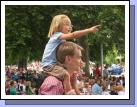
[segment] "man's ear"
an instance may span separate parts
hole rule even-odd
[[[70,62],[70,56],[66,56],[65,58],[65,62]]]

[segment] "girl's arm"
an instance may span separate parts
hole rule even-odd
[[[84,36],[89,33],[93,33],[97,32],[98,29],[96,28],[100,26],[101,25],[97,25],[95,26],[94,26],[90,28],[82,30],[77,31],[70,33],[66,34],[62,34],[60,37],[61,40],[68,39],[79,38],[83,36]]]

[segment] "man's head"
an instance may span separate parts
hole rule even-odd
[[[17,84],[16,81],[11,81],[10,84],[10,86],[15,87],[16,87]]]
[[[58,47],[57,52],[57,61],[61,63],[62,64],[64,64],[67,69],[67,70],[78,71],[80,70],[81,60],[81,56],[82,56],[81,52],[83,49],[83,48],[76,44],[72,42],[66,42],[62,44]]]

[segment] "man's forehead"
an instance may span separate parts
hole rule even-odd
[[[82,56],[81,50],[80,49],[76,49],[75,51],[75,55]]]

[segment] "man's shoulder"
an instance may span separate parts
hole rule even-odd
[[[98,84],[96,83],[91,87],[96,88],[98,87]]]
[[[60,83],[62,83],[59,79],[53,76],[49,76],[43,81],[46,83],[51,84],[49,85],[53,84],[51,85],[56,85]]]
[[[13,87],[12,87],[9,89],[10,93],[11,94],[12,94],[16,93],[16,89]]]
[[[46,77],[39,90],[39,94],[42,95],[58,95],[58,94],[62,95],[64,92],[63,85],[61,81],[57,78],[53,76],[49,76],[47,77]]]
[[[54,76],[50,75],[52,76],[49,76],[45,79],[50,80],[58,80],[59,82],[59,79]]]

